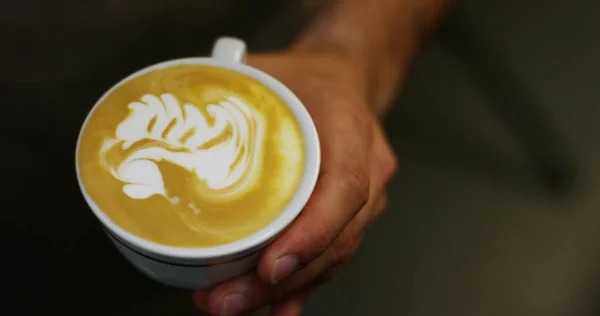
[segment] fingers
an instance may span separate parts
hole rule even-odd
[[[268,304],[285,298],[296,291],[312,284],[316,281],[321,281],[321,277],[330,277],[329,272],[333,273],[357,251],[362,237],[354,234],[365,230],[355,227],[362,224],[353,220],[326,251],[319,257],[303,269],[295,273],[284,281],[274,284],[264,282],[257,273],[246,275],[220,285],[211,290],[207,299],[203,294],[195,294],[195,300],[197,296],[205,302],[201,306],[212,313],[228,315],[235,315],[244,311],[256,309]],[[361,212],[380,212],[379,206],[383,205],[384,194],[381,198],[370,201]]]
[[[381,215],[387,206],[387,196],[386,187],[397,169],[397,162],[394,154],[386,139],[380,126],[376,125],[374,128],[373,154],[369,176],[370,178],[370,200],[373,200],[369,207],[358,213],[353,220],[352,228],[359,230],[352,233],[358,236],[362,236],[365,232]]]
[[[314,261],[307,267],[301,270],[288,280],[279,284],[272,284],[263,282],[259,276],[255,273],[243,276],[226,283],[219,285],[211,290],[205,302],[201,305],[202,309],[214,314],[229,315],[237,315],[243,312],[260,308],[272,302],[281,301],[287,307],[284,309],[293,309],[297,310],[300,301],[296,299],[286,302],[289,295],[295,292],[295,291],[308,285],[326,270],[331,257],[336,255],[332,252],[323,255],[324,257]],[[203,293],[194,297],[204,296]]]
[[[297,313],[301,312],[302,299],[296,297],[287,299],[287,295],[301,288],[305,288],[309,284],[316,286],[329,280],[340,268],[357,250],[366,229],[382,211],[386,205],[386,195],[383,190],[377,198],[372,199],[348,225],[331,246],[316,260],[284,281],[278,284],[265,283],[257,273],[246,275],[220,285],[210,291],[197,291],[194,295],[194,301],[200,310],[209,311],[214,314],[235,315],[243,311],[259,308],[269,303],[283,299],[276,309],[279,314],[284,315]]]
[[[255,309],[260,308],[269,303],[283,298],[283,293],[277,286],[263,282],[256,273],[250,273],[222,284],[218,285],[207,293],[204,291],[196,291],[194,297],[197,307],[198,305],[196,297],[201,297],[205,300],[198,308],[213,315],[237,315],[244,312]],[[264,300],[268,297],[271,300]]]
[[[364,230],[357,226],[364,224],[356,220],[364,214],[370,213],[372,214],[381,212],[373,206],[382,204],[379,199],[372,199],[338,236],[334,243],[320,256],[303,269],[295,273],[285,280],[277,285],[279,289],[279,294],[283,296],[316,281],[323,277],[325,280],[331,277],[330,273],[337,272],[340,266],[348,260],[359,248]],[[381,194],[381,199],[385,196]]]
[[[323,277],[327,277],[330,271],[342,265],[357,249],[366,230],[382,212],[386,204],[386,196],[384,188],[396,169],[396,163],[393,153],[380,128],[376,125],[373,129],[373,147],[370,151],[369,171],[367,175],[369,185],[359,190],[356,179],[350,180],[341,175],[339,170],[324,164],[324,170],[314,195],[303,213],[287,232],[283,235],[264,253],[257,273],[243,276],[218,286],[208,293],[199,291],[193,298],[200,308],[216,314],[233,314],[261,307],[272,302],[281,300],[281,313],[295,313],[301,311],[301,300],[287,296]],[[277,264],[292,265],[291,271],[299,270],[290,276],[288,272],[275,271]],[[295,256],[291,260],[279,254],[291,253]],[[288,277],[282,280],[281,276],[287,273]],[[353,211],[357,207],[360,212]]]
[[[324,169],[314,194],[303,212],[292,226],[264,252],[258,267],[259,274],[266,282],[277,283],[289,276],[295,271],[305,266],[322,254],[333,242],[348,223],[358,214],[356,229],[362,230],[349,238],[359,235],[378,218],[381,212],[356,212],[372,199],[377,198],[376,202],[398,167],[395,156],[379,124],[373,124],[369,126],[373,135],[368,164],[368,174],[363,171],[364,166],[353,165],[357,171],[353,172],[340,161],[338,165],[330,166],[325,163]],[[338,150],[342,152],[349,147],[345,144]],[[351,157],[352,152],[348,152],[343,156]],[[335,144],[330,144],[329,148],[336,148]]]
[[[304,305],[312,293],[319,284],[313,284],[304,288],[303,288],[273,304],[269,314],[273,316],[300,316]],[[209,309],[207,298],[208,298],[208,292],[203,290],[194,292],[193,298],[196,306],[199,309],[206,312],[212,311],[212,314],[216,314],[218,309],[218,314],[223,315],[234,315],[245,311],[234,311],[222,305],[217,307],[217,310],[213,309]],[[248,308],[253,308],[249,306]],[[261,308],[257,306],[256,308]]]
[[[259,271],[264,280],[274,284],[279,282],[301,267],[305,266],[319,256],[330,246],[347,224],[364,205],[368,199],[362,190],[358,191],[341,176],[334,174],[324,174],[321,178],[316,191],[303,213],[291,227],[263,254],[259,267]]]
[[[328,111],[316,109],[325,113],[315,115],[322,138],[322,165],[321,174],[313,194],[303,211],[291,226],[264,251],[258,267],[259,274],[265,282],[277,283],[316,259],[331,245],[348,223],[369,200],[369,165],[372,127],[370,123],[365,122],[365,118],[355,113],[341,113],[334,119]],[[340,141],[340,135],[346,135]],[[345,105],[338,106],[341,110]]]

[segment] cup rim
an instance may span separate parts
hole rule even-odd
[[[177,259],[212,259],[234,255],[257,249],[267,243],[288,227],[304,208],[315,188],[320,169],[321,157],[319,137],[313,121],[309,113],[299,98],[287,87],[269,74],[243,63],[221,61],[208,57],[190,57],[170,60],[151,65],[134,72],[115,84],[98,99],[87,115],[80,129],[75,150],[75,161],[76,173],[79,187],[89,207],[104,226],[123,240],[144,251],[161,256]],[[210,247],[179,247],[160,244],[138,236],[124,229],[111,220],[97,205],[88,194],[81,177],[78,157],[82,134],[94,112],[105,98],[118,87],[131,80],[146,73],[159,69],[185,64],[206,65],[236,71],[251,77],[260,82],[281,98],[292,111],[301,128],[303,137],[306,156],[304,170],[300,184],[293,198],[281,212],[277,218],[256,232],[243,238],[226,244]]]

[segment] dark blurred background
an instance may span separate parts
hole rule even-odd
[[[510,316],[577,316],[600,315],[600,93],[600,1],[590,0],[489,0],[485,1],[465,0],[455,7],[440,30],[423,48],[386,123],[387,132],[400,159],[400,170],[390,187],[389,211],[371,230],[361,249],[335,280],[320,288],[309,302],[305,315]],[[35,74],[22,71],[20,51],[3,50],[2,87],[6,92],[23,91],[21,98],[10,101],[15,105],[54,99],[47,109],[48,124],[59,136],[36,148],[49,156],[47,174],[35,176],[57,179],[51,164],[72,168],[72,149],[79,126],[95,99],[119,78],[146,65],[171,58],[207,54],[216,36],[236,35],[248,41],[251,51],[263,51],[281,48],[291,41],[314,12],[318,1],[215,1],[202,17],[189,8],[168,8],[168,1],[120,1],[113,17],[123,16],[122,28],[103,34],[131,49],[116,51],[110,47],[58,46],[48,39],[35,42],[57,68],[45,71],[59,77],[31,81]],[[50,306],[65,310],[78,307],[81,315],[197,315],[189,292],[169,289],[152,282],[131,267],[112,247],[89,212],[64,208],[58,213],[84,224],[61,230],[43,224],[57,213],[48,213],[30,223],[32,234],[23,237],[10,223],[3,223],[2,237],[22,240],[25,248],[6,242],[5,251],[25,262],[8,263],[8,272],[17,267],[27,269],[26,278],[15,290],[25,308]],[[105,52],[92,69],[85,69],[90,81],[75,81],[68,69],[76,69],[81,52],[100,49]],[[54,197],[79,196],[73,175],[66,186],[50,186],[41,191],[49,208],[64,203]],[[79,43],[76,37],[96,30],[48,23],[64,36],[64,43]],[[75,106],[51,85],[58,80],[72,80],[72,95],[79,105]],[[92,1],[64,1],[59,5],[77,5],[85,19],[100,16],[84,4]],[[28,144],[7,142],[22,153],[20,160],[37,159],[27,155]],[[37,252],[26,251],[49,235],[58,236]],[[47,4],[39,12],[61,12],[57,1],[38,2]],[[142,8],[147,19],[130,20],[125,14]],[[89,269],[91,262],[101,261],[109,276]],[[7,38],[17,41],[24,52],[33,37]],[[27,1],[7,1],[2,5],[27,6]],[[20,177],[19,169],[12,169],[3,178]],[[21,18],[3,10],[3,21]],[[151,44],[160,49],[145,55],[144,47]],[[52,152],[67,152],[67,159],[53,156]],[[58,258],[56,253],[75,258],[69,262]],[[225,13],[230,5],[238,6],[234,14]],[[172,29],[188,32],[174,36]],[[14,189],[28,192],[25,184]],[[28,219],[25,211],[16,221]]]
[[[386,124],[388,133],[400,160],[400,171],[390,187],[390,207],[386,216],[373,227],[358,254],[338,278],[318,292],[309,303],[307,315],[368,315],[555,316],[600,315],[600,95],[600,2],[588,0],[560,1],[487,0],[483,1],[461,1],[438,33],[423,49]]]

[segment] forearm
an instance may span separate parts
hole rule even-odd
[[[411,61],[424,37],[437,25],[450,1],[446,0],[328,0],[314,22],[295,43],[291,49],[299,51],[307,51],[328,52],[342,56],[347,59],[357,78],[356,83],[376,114],[381,115],[385,112],[391,99],[400,85]]]

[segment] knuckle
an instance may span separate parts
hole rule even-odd
[[[305,267],[316,259],[320,257],[331,248],[338,238],[339,232],[338,223],[329,219],[324,220],[320,219],[315,219],[306,222],[303,228],[299,232],[303,233],[295,240],[295,253],[298,255],[301,266]]]
[[[360,209],[368,202],[370,190],[370,181],[366,171],[358,168],[347,168],[342,168],[341,173],[339,178],[345,188],[348,192],[349,196],[356,200],[358,205],[357,211]]]
[[[392,179],[392,178],[396,173],[398,169],[398,160],[396,156],[390,148],[388,148],[384,157],[382,157],[382,171],[384,179],[386,183]]]
[[[314,221],[310,223],[310,229],[309,233],[305,234],[306,238],[311,240],[310,247],[307,248],[307,257],[311,259],[323,253],[329,245],[333,240],[333,237],[330,232],[333,229],[329,226],[327,221]]]

